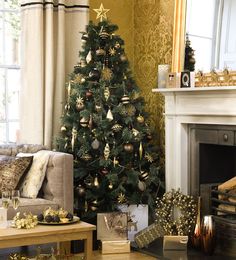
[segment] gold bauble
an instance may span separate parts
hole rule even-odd
[[[96,211],[98,208],[98,204],[97,200],[93,200],[95,201],[92,201],[90,205],[90,209],[93,211]]]
[[[97,174],[94,179],[94,183],[92,184],[96,187],[99,187],[99,182]]]
[[[133,145],[134,144],[129,143],[125,143],[124,146],[124,150],[129,153],[132,153],[134,148]]]
[[[102,110],[102,106],[98,104],[95,105],[95,109],[98,113],[99,112]]]
[[[128,95],[123,95],[122,99],[121,97],[121,101],[123,104],[127,104],[130,103],[130,99]]]
[[[124,61],[122,62],[127,61],[127,58],[125,54],[122,54],[120,57],[121,61]]]
[[[76,107],[78,111],[82,110],[84,107],[84,101],[82,97],[81,99],[80,95],[76,100]]]
[[[138,187],[140,191],[145,191],[146,189],[146,184],[142,181],[139,180],[138,183]]]
[[[118,124],[113,125],[111,129],[115,132],[119,132],[122,128],[122,126],[121,125],[117,123]]]
[[[141,171],[140,176],[139,174],[139,179],[142,181],[146,181],[149,177],[149,173],[144,171]]]
[[[61,132],[63,132],[67,131],[67,129],[65,125],[64,124],[61,128]]]
[[[96,55],[99,56],[103,56],[107,53],[106,52],[104,49],[100,48],[96,50]]]
[[[88,127],[89,121],[84,117],[83,116],[80,120],[80,125],[83,127]]]
[[[113,184],[110,182],[108,186],[109,189],[112,189],[113,188]]]
[[[137,121],[142,124],[143,122],[144,124],[144,117],[140,115],[137,117]]]
[[[103,40],[107,40],[109,37],[109,33],[108,33],[104,30],[103,30],[99,33],[99,37]]]

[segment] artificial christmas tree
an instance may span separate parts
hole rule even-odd
[[[185,55],[184,70],[187,71],[194,71],[195,69],[195,64],[194,51],[191,46],[191,40],[190,42],[189,37],[187,33],[186,35],[185,51]]]
[[[80,62],[75,66],[67,87],[68,98],[62,120],[61,135],[57,142],[59,151],[68,152],[74,154],[74,164],[75,210],[82,219],[87,220],[93,217],[99,212],[107,212],[116,210],[117,204],[147,204],[151,207],[154,206],[155,200],[162,185],[162,177],[158,165],[158,148],[151,144],[152,136],[147,120],[147,115],[144,110],[144,100],[140,95],[139,90],[132,77],[128,61],[123,48],[125,42],[114,32],[119,28],[107,21],[103,10],[108,10],[101,7],[96,11],[101,21],[96,25],[91,21],[86,28],[86,32],[82,32],[83,49],[80,53]]]

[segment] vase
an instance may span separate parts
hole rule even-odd
[[[215,233],[215,224],[214,219],[212,215],[207,215],[203,217],[201,225],[201,246],[204,253],[208,255],[212,255],[214,251],[215,247],[216,236]]]
[[[194,248],[199,249],[201,245],[201,217],[200,213],[201,207],[201,197],[198,197],[198,205],[197,214],[196,223],[195,225],[193,234],[191,238],[192,244]]]

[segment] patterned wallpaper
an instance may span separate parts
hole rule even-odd
[[[152,89],[157,87],[157,69],[159,64],[171,64],[172,46],[172,38],[174,10],[174,0],[102,0],[104,7],[111,9],[108,16],[111,21],[119,26],[119,33],[125,41],[125,48],[132,67],[134,76],[138,85],[141,89],[147,103],[146,108],[151,114],[151,123],[155,130],[156,134],[155,139],[162,149],[163,154],[164,152],[164,119],[163,115],[164,109],[164,97],[160,94],[153,94]],[[95,21],[95,14],[92,9],[100,6],[101,1],[93,0],[90,2],[91,12],[91,19]]]

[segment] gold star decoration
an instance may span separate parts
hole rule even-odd
[[[117,51],[113,48],[110,48],[109,51],[110,56],[115,56],[116,52]]]
[[[107,19],[107,15],[106,15],[108,11],[109,13],[110,9],[105,9],[102,3],[101,4],[99,8],[100,9],[93,9],[97,14],[96,19],[100,19],[100,21],[103,21],[104,18],[106,20]]]
[[[118,196],[117,200],[119,201],[117,202],[121,204],[126,202],[126,199],[124,194],[122,193],[121,192]]]
[[[145,155],[145,160],[146,158],[148,162],[152,163],[154,160],[151,154],[150,154],[146,152]]]
[[[80,84],[84,82],[85,80],[82,74],[77,74],[74,80],[75,83]]]
[[[105,67],[102,71],[101,74],[101,78],[106,81],[110,81],[112,77],[112,72],[109,68]]]

